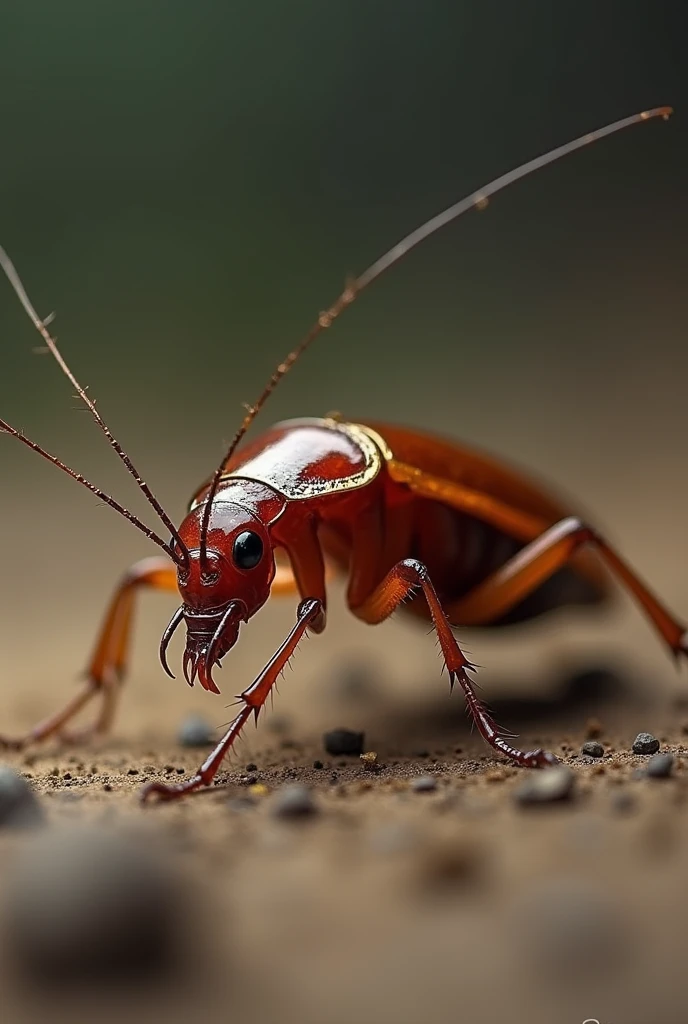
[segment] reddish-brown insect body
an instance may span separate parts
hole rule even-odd
[[[44,456],[115,508],[165,551],[166,558],[149,558],[131,568],[116,591],[89,667],[87,685],[66,707],[18,743],[63,733],[70,719],[99,693],[103,701],[92,731],[105,732],[112,723],[119,681],[126,670],[134,594],[143,587],[180,592],[182,603],[163,634],[159,655],[168,675],[167,648],[177,627],[186,624],[183,670],[188,683],[219,694],[213,672],[239,639],[241,627],[274,594],[298,595],[297,621],[292,631],[255,680],[239,696],[239,710],[223,738],[195,776],[176,787],[153,783],[144,793],[169,800],[209,784],[249,717],[258,714],[305,631],[322,632],[326,622],[326,570],[329,565],[347,575],[347,603],[351,613],[371,625],[385,620],[409,598],[408,610],[433,622],[452,685],[458,682],[477,728],[492,748],[523,767],[543,767],[557,760],[544,750],[522,751],[512,745],[477,698],[471,678],[472,669],[452,632],[453,625],[497,625],[531,618],[556,607],[605,600],[608,590],[606,567],[633,594],[673,653],[687,653],[686,631],[621,558],[574,510],[503,464],[460,445],[421,432],[377,422],[351,423],[338,418],[306,419],[280,423],[249,444],[239,446],[249,426],[281,378],[317,336],[355,299],[359,292],[429,234],[474,206],[482,210],[488,197],[528,173],[588,143],[636,122],[670,114],[669,108],[659,108],[603,128],[503,176],[422,226],[351,283],[279,368],[248,413],[212,479],[195,494],[183,523],[176,529],[115,439],[64,361],[45,323],[37,316],[8,257],[0,248],[0,262],[39,332],[173,538],[167,543],[111,498],[0,419],[0,428]]]

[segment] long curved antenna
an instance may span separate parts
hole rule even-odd
[[[45,322],[38,315],[11,260],[5,250],[0,245],[0,266],[6,275],[27,314],[44,340],[49,350],[57,362],[60,368],[75,388],[79,396],[88,408],[96,422],[159,517],[179,546],[184,561],[188,564],[189,554],[174,525],[157,499],[136,469],[131,460],[109,429],[97,410],[95,404],[88,396],[85,390],[76,379],[60,352],[56,342],[48,330]]]
[[[532,173],[583,147],[637,123],[660,117],[666,120],[674,112],[670,106],[662,106],[617,121],[546,153],[499,177],[437,215],[409,234],[376,261],[359,276],[348,281],[343,292],[329,308],[320,314],[316,322],[301,342],[275,370],[255,404],[246,407],[246,414],[212,480],[205,502],[200,541],[201,559],[205,560],[206,544],[212,504],[223,470],[259,412],[277,385],[323,330],[331,326],[333,322],[355,299],[357,295],[422,241],[472,208],[484,210],[490,196]]]
[[[89,481],[82,475],[73,470],[4,420],[0,419],[0,431],[9,434],[40,455],[85,487],[119,513],[136,527],[149,539],[158,545],[179,565],[183,567],[185,563],[181,557],[177,555],[173,548],[128,510],[106,493]]]

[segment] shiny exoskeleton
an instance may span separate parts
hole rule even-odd
[[[492,182],[416,230],[352,282],[275,372],[255,405],[251,406],[225,457],[210,481],[195,494],[186,517],[176,529],[111,433],[90,399],[71,373],[45,323],[38,317],[7,255],[0,249],[0,263],[47,345],[172,536],[167,543],[121,505],[1,419],[0,426],[107,502],[165,551],[165,558],[150,558],[136,564],[123,579],[112,600],[81,692],[61,711],[19,740],[19,744],[63,733],[70,719],[98,694],[103,702],[92,731],[105,732],[111,725],[120,682],[126,670],[135,594],[143,588],[180,592],[182,602],[163,635],[159,654],[168,674],[167,647],[177,627],[186,624],[186,646],[183,665],[186,680],[219,694],[213,672],[237,641],[242,624],[258,612],[270,595],[295,594],[299,600],[295,627],[252,684],[239,696],[239,709],[221,741],[195,775],[176,787],[154,782],[143,793],[170,800],[210,783],[250,715],[257,716],[304,633],[323,631],[326,621],[328,569],[346,574],[348,608],[360,620],[376,625],[401,606],[433,622],[452,686],[458,682],[478,730],[492,748],[522,767],[540,768],[557,760],[543,749],[525,752],[513,747],[480,702],[471,679],[472,669],[453,634],[452,625],[497,625],[529,619],[557,607],[605,601],[610,573],[632,593],[662,638],[676,655],[688,652],[685,630],[614,550],[570,505],[496,460],[461,445],[414,429],[375,422],[352,423],[336,417],[295,420],[279,424],[251,442],[240,444],[254,418],[280,380],[310,344],[375,279],[424,238],[470,208],[483,208],[489,196],[541,166],[618,129],[671,112],[661,107],[618,122],[549,153]]]

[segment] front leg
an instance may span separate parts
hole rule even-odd
[[[153,557],[137,562],[123,577],[114,594],[103,622],[96,646],[85,674],[86,680],[76,695],[60,710],[42,721],[24,735],[16,739],[0,740],[0,744],[15,749],[22,749],[30,744],[43,741],[54,735],[63,735],[66,726],[98,695],[101,700],[101,708],[92,725],[75,738],[83,738],[92,734],[105,735],[110,730],[114,717],[119,688],[128,666],[134,599],[137,592],[142,588],[169,591],[177,590],[176,571],[167,559]]]
[[[141,797],[144,801],[154,796],[162,800],[176,799],[210,784],[248,719],[253,714],[256,720],[275,682],[286,666],[308,628],[319,631],[324,628],[325,614],[322,602],[316,598],[307,598],[299,604],[296,624],[285,641],[255,680],[237,699],[244,705],[231,723],[226,733],[195,775],[179,785],[171,786],[158,782],[150,784],[143,789]]]

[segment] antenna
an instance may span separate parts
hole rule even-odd
[[[187,566],[189,561],[189,552],[178,533],[176,528],[117,440],[113,435],[97,410],[95,404],[77,380],[61,354],[55,340],[48,331],[46,323],[38,315],[11,260],[4,249],[0,245],[0,264],[26,312],[41,335],[60,368],[72,384],[115,451],[179,547],[181,552],[181,562]],[[34,449],[65,469],[63,465],[33,444]],[[26,441],[23,435],[4,426],[5,431]],[[107,502],[116,508],[114,501],[110,498]],[[172,552],[172,546],[164,545],[168,552]],[[130,521],[134,522],[135,517],[127,514]],[[173,554],[174,560],[180,564],[180,559]],[[134,525],[143,526],[137,519]],[[120,505],[117,510],[123,511]]]
[[[488,204],[490,197],[517,181],[575,151],[630,126],[659,117],[667,121],[674,109],[663,105],[619,120],[550,151],[497,178],[432,218],[404,238],[357,277],[348,281],[344,290],[332,305],[322,313],[301,342],[275,370],[255,403],[246,407],[246,414],[223,459],[213,475],[205,502],[200,541],[201,560],[206,561],[206,548],[212,501],[215,495],[224,469],[259,412],[279,383],[323,330],[331,326],[334,321],[356,298],[358,294],[421,242],[471,209],[483,210]]]

